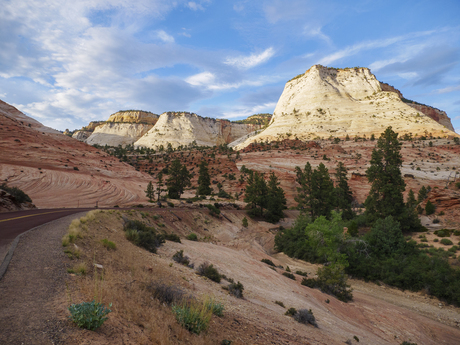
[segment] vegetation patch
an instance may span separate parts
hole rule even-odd
[[[91,302],[85,302],[78,304],[73,304],[68,308],[71,314],[70,318],[78,327],[83,328],[94,331],[98,328],[108,319],[106,315],[112,311],[105,307],[104,304],[93,301]],[[110,303],[109,308],[112,306]]]
[[[209,262],[204,262],[199,266],[197,270],[197,274],[201,276],[204,276],[213,281],[219,283],[221,280],[221,276],[218,271],[213,265],[208,263]]]

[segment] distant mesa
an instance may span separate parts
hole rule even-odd
[[[387,84],[379,82],[369,69],[360,67],[340,69],[314,65],[303,74],[298,75],[286,83],[284,90],[278,102],[269,125],[264,131],[236,145],[235,149],[241,149],[255,142],[273,141],[287,138],[305,140],[311,140],[316,138],[368,136],[379,135],[386,127],[390,126],[401,135],[408,134],[421,136],[427,133],[440,137],[457,136],[449,118],[445,112],[404,98],[401,92]]]

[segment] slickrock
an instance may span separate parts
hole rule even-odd
[[[142,147],[157,148],[161,146],[166,148],[169,142],[175,148],[181,146],[187,146],[195,143],[201,146],[212,146],[229,143],[260,128],[262,125],[250,124],[233,123],[227,120],[204,118],[193,113],[183,112],[164,112],[160,117],[155,126],[146,134],[135,143],[135,147]]]
[[[303,140],[309,140],[317,138],[366,136],[379,135],[386,127],[390,126],[401,135],[408,134],[420,136],[430,134],[443,137],[458,136],[452,129],[450,121],[445,113],[433,110],[429,110],[427,106],[418,109],[419,105],[406,103],[401,98],[401,94],[392,91],[388,84],[383,86],[371,72],[368,68],[356,68],[338,69],[315,65],[303,74],[298,76],[287,82],[275,109],[274,114],[269,126],[261,133],[236,146],[236,149],[241,149],[254,142],[279,140],[285,138],[297,138]],[[434,120],[430,116],[440,120],[440,124]],[[423,111],[432,115],[426,115]]]
[[[151,176],[137,171],[131,166],[97,149],[44,126],[38,122],[28,117],[15,108],[0,101],[0,180],[6,182],[9,187],[19,187],[27,193],[38,207],[86,207],[95,205],[106,206],[122,205],[145,200],[145,188]]]
[[[97,144],[102,146],[106,145],[111,146],[116,146],[120,145],[124,146],[133,144],[135,142],[150,130],[158,120],[158,115],[149,112],[132,110],[134,111],[120,111],[111,115],[106,122],[95,127],[93,132],[86,140],[87,143],[91,145]]]

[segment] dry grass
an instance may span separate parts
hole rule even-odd
[[[109,320],[102,326],[98,332],[85,333],[85,340],[95,344],[108,343],[115,336],[120,339],[126,339],[129,343],[178,344],[218,344],[225,338],[220,333],[215,322],[211,321],[210,330],[199,335],[192,334],[179,325],[170,307],[154,298],[149,285],[156,282],[178,286],[188,294],[192,294],[192,287],[172,271],[166,261],[159,260],[157,256],[137,247],[125,238],[121,217],[113,217],[111,212],[96,211],[90,215],[85,216],[83,221],[73,222],[69,228],[69,232],[76,234],[75,241],[81,250],[79,264],[87,266],[87,274],[75,277],[68,282],[69,299],[74,303],[95,300],[106,305],[112,303],[112,311],[109,315]],[[110,238],[117,243],[117,251],[101,249],[101,240],[105,238]],[[131,212],[131,217],[142,217]],[[223,320],[213,315],[213,319]],[[105,224],[102,230],[99,224]],[[94,265],[103,265],[102,269]]]

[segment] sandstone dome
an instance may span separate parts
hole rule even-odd
[[[434,136],[458,136],[453,130],[450,120],[445,113],[430,107],[415,103],[410,103],[402,98],[402,94],[387,84],[380,83],[368,68],[347,68],[343,69],[331,68],[319,65],[314,65],[304,73],[288,81],[278,102],[269,126],[262,132],[235,146],[236,149],[241,149],[254,142],[279,140],[287,138],[305,140],[312,140],[316,138],[368,136],[374,134],[378,137],[389,125],[401,135],[408,134],[415,136],[430,133]]]

